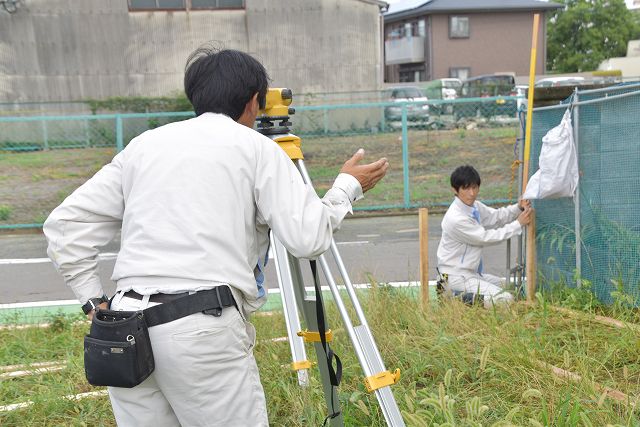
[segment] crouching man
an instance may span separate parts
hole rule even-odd
[[[465,165],[455,169],[450,178],[451,186],[455,194],[455,199],[448,209],[442,221],[442,234],[437,253],[439,273],[444,277],[444,288],[447,293],[457,295],[461,294],[465,297],[471,297],[474,301],[481,300],[488,309],[494,304],[513,302],[513,296],[504,289],[504,279],[483,272],[482,248],[486,246],[497,244],[522,233],[523,227],[530,223],[533,210],[528,200],[521,200],[516,204],[496,209],[487,206],[477,200],[480,188],[481,180],[479,173],[471,166]]]

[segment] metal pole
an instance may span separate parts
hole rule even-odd
[[[91,143],[90,139],[89,124],[89,120],[85,118],[84,123],[85,143],[85,147],[90,147]]]
[[[121,152],[122,151],[124,147],[123,140],[123,127],[122,116],[118,114],[116,117],[116,146],[117,152]]]
[[[45,120],[42,121],[43,141],[43,149],[45,150],[49,150],[48,135],[48,129],[47,124]]]
[[[577,288],[581,288],[581,277],[582,273],[581,266],[581,229],[580,206],[580,181],[579,179],[574,197],[574,212],[576,251],[576,269],[577,273],[576,284]],[[578,156],[579,138],[579,105],[573,105],[573,132],[576,156]],[[574,91],[574,99],[572,102],[579,103],[579,92],[577,86]],[[579,166],[579,156],[577,158],[578,164]]]
[[[323,126],[324,134],[327,134],[328,132],[329,123],[328,116],[328,109],[325,107],[323,110]]]
[[[533,18],[533,31],[530,64],[527,110],[527,116],[525,136],[525,146],[523,168],[523,187],[526,187],[528,180],[530,151],[531,143],[531,134],[533,114],[528,113],[533,111],[534,97],[535,90],[534,89],[537,54],[537,46],[540,14],[536,13]],[[531,224],[527,226],[527,257],[526,275],[527,281],[527,301],[533,302],[535,296],[536,284],[536,270],[535,257],[536,253],[535,242],[535,212],[533,212]]]
[[[409,178],[409,167],[408,150],[409,152],[408,143],[407,120],[407,106],[405,102],[402,107],[402,150],[403,168],[404,208],[407,209],[410,207]]]
[[[511,269],[510,265],[511,257],[511,239],[507,239],[506,244],[506,272],[505,279],[508,286],[511,282],[511,275],[510,271]]]

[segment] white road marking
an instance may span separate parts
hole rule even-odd
[[[76,300],[54,300],[50,301],[42,301],[18,303],[0,304],[0,309],[8,309],[25,308],[59,306],[72,305],[77,305],[80,303]],[[394,287],[416,287],[420,286],[420,282],[416,281],[409,282],[405,281],[403,282],[385,282],[386,285]],[[353,287],[357,289],[363,289],[370,288],[371,284],[365,283],[363,284],[353,284]],[[268,294],[280,294],[280,289],[278,288],[267,289]],[[436,282],[435,280],[429,280],[429,286],[435,286]],[[330,290],[329,286],[322,286],[321,290],[326,291]],[[306,287],[306,291],[314,291],[315,287]],[[337,289],[345,289],[345,286],[341,285]]]
[[[362,245],[371,243],[368,241],[352,241],[350,242],[336,242],[336,245],[340,246],[340,245],[344,246],[349,245]]]
[[[0,265],[5,265],[28,264],[32,264],[51,263],[51,260],[48,258],[27,258],[25,259],[0,259]],[[117,253],[102,253],[98,255],[98,259],[103,261],[108,260],[114,259],[117,257]]]
[[[57,306],[78,305],[80,301],[76,300],[55,300],[51,301],[44,301],[26,302],[18,303],[0,304],[0,309],[30,308],[39,307]]]
[[[363,238],[367,238],[380,237],[380,234],[358,234],[357,237]]]
[[[411,228],[413,229],[409,229],[397,230],[394,232],[398,233],[412,233],[417,232],[420,230],[417,228]]]

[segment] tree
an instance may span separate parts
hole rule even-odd
[[[628,41],[640,37],[640,25],[637,18],[627,9],[624,0],[564,0],[565,8],[557,10],[548,20],[548,33],[547,44],[548,58],[547,63],[550,70],[556,72],[578,72],[596,70],[599,64],[607,58],[625,56]]]

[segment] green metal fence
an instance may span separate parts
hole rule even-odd
[[[447,180],[453,168],[462,163],[474,164],[483,176],[482,197],[492,203],[505,203],[516,197],[514,176],[511,169],[519,125],[515,110],[522,99],[514,97],[460,99],[452,102],[436,101],[423,102],[408,101],[296,107],[292,131],[302,137],[307,168],[318,192],[322,194],[329,189],[342,164],[361,146],[366,150],[366,159],[371,161],[383,156],[389,158],[391,167],[387,177],[356,206],[356,210],[409,209],[421,206],[447,206],[453,197]],[[134,137],[145,131],[173,121],[189,119],[194,114],[186,112],[162,113],[19,117],[0,117],[0,228],[38,227],[54,207],[106,163]]]
[[[579,159],[580,179],[576,199],[543,200],[535,202],[537,217],[536,221],[538,264],[544,284],[565,283],[569,286],[590,286],[601,301],[608,303],[618,300],[626,304],[637,304],[640,300],[640,123],[640,83],[597,90],[577,91],[574,97],[566,101],[563,105],[534,109],[531,160],[531,173],[537,169],[542,137],[550,129],[558,124],[567,107],[573,106],[574,135]]]

